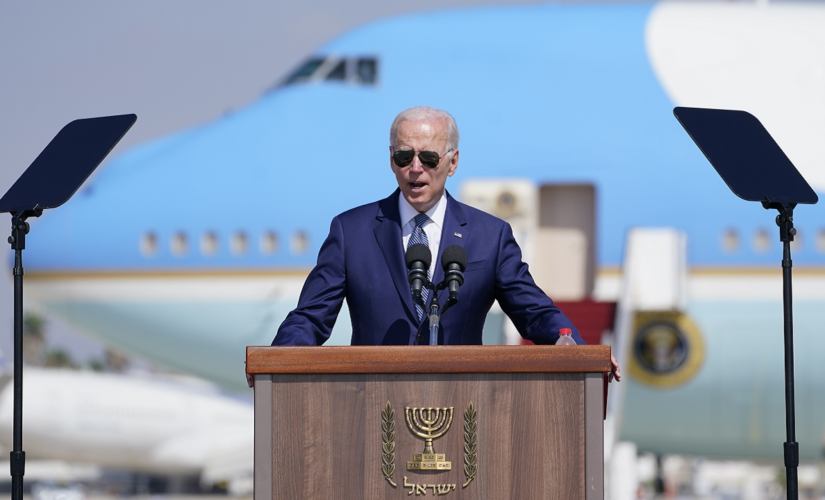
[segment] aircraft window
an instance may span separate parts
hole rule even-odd
[[[275,253],[278,249],[278,238],[276,233],[272,231],[268,231],[263,234],[260,240],[260,250],[262,254],[266,255],[270,255]]]
[[[312,75],[324,62],[324,58],[313,58],[306,62],[295,71],[285,82],[286,85],[294,83],[308,80]]]
[[[754,250],[758,253],[766,253],[770,249],[771,243],[769,231],[765,229],[758,229],[754,235],[753,244]]]
[[[301,231],[297,231],[293,236],[290,243],[290,248],[292,253],[296,255],[304,254],[308,249],[309,245],[308,236],[305,232]]]
[[[821,253],[825,253],[825,229],[820,229],[818,232],[816,242],[816,247],[818,252]]]
[[[241,255],[246,253],[248,248],[248,238],[245,232],[239,231],[234,234],[231,241],[230,246],[231,252],[235,255]]]
[[[320,80],[356,83],[360,84],[373,85],[377,82],[378,63],[376,57],[333,57],[327,58],[317,57],[306,61],[280,85],[289,85],[297,83]]]
[[[342,81],[346,79],[346,60],[341,60],[327,75],[325,79],[333,81]]]
[[[375,84],[377,77],[377,60],[373,58],[364,58],[357,61],[357,81],[360,83]]]
[[[156,255],[158,243],[156,234],[153,232],[147,232],[141,237],[140,244],[140,248],[141,254],[147,257],[151,257]]]
[[[171,240],[171,251],[173,255],[178,256],[182,256],[187,252],[188,248],[188,239],[185,233],[181,232],[176,232],[173,236]]]
[[[217,234],[211,231],[204,234],[200,242],[200,249],[202,254],[206,256],[212,256],[217,252],[219,243]]]
[[[723,250],[727,253],[731,253],[735,252],[739,250],[740,242],[739,234],[736,230],[731,228],[724,231],[722,238],[722,246]]]

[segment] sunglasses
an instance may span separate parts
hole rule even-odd
[[[450,149],[443,155],[439,156],[437,152],[431,151],[421,151],[416,154],[414,150],[405,150],[395,151],[392,156],[394,162],[399,168],[403,168],[411,164],[415,156],[418,156],[420,162],[424,165],[434,170],[439,164],[441,159],[454,149]]]

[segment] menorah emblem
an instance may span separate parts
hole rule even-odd
[[[405,419],[408,427],[413,434],[425,441],[425,447],[422,454],[414,454],[413,461],[407,462],[407,470],[451,470],[451,462],[445,461],[445,454],[435,454],[432,441],[442,436],[448,431],[453,419],[453,407],[445,408],[415,408],[405,407]]]

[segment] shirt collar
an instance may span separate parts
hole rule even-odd
[[[446,211],[447,202],[446,199],[446,189],[442,194],[437,203],[429,210],[425,213],[431,220],[434,223],[440,228],[442,227]],[[410,205],[404,197],[403,193],[399,193],[399,208],[400,218],[402,222],[402,227],[411,222],[414,217],[420,213]]]

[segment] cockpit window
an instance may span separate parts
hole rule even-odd
[[[333,81],[342,81],[346,80],[346,60],[342,60],[328,73],[325,79]]]
[[[378,78],[378,65],[376,57],[346,57],[330,56],[325,58],[318,57],[310,59],[303,64],[283,82],[283,86],[314,81],[331,81],[367,85],[376,85]]]
[[[306,62],[301,66],[285,81],[285,85],[299,82],[309,80],[319,67],[323,65],[325,59],[319,58],[313,58]]]
[[[371,84],[375,84],[377,75],[377,62],[375,58],[362,58],[357,61],[357,78],[360,83]]]

